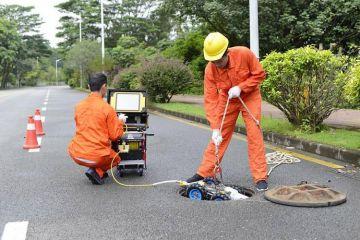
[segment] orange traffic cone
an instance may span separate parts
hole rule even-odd
[[[40,110],[38,109],[36,109],[34,119],[35,123],[36,135],[45,135],[45,133],[44,133],[42,124]]]
[[[36,131],[35,129],[35,125],[34,121],[33,116],[29,116],[28,119],[27,129],[26,136],[26,140],[24,145],[23,146],[24,149],[31,149],[40,148],[40,146],[37,141]]]

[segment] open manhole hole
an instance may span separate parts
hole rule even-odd
[[[240,200],[244,200],[251,197],[255,194],[254,191],[248,188],[236,185],[225,184],[217,183],[211,178],[207,178],[201,181],[195,182],[185,186],[182,186],[179,192],[181,196],[189,198],[191,200],[199,200],[197,201],[204,200],[217,201]]]
[[[264,195],[266,199],[272,202],[280,204],[292,206],[307,207],[322,207],[333,206],[341,204],[346,202],[346,195],[331,188],[323,185],[305,183],[293,186],[279,186],[267,191]]]

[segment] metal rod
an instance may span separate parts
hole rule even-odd
[[[103,5],[103,0],[101,0],[101,36],[102,46],[101,50],[102,54],[102,65],[104,68],[104,61],[105,51],[104,34],[104,22]]]

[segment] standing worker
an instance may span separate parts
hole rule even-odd
[[[267,164],[265,158],[265,152],[262,132],[259,126],[252,117],[251,114],[259,121],[261,117],[261,96],[259,86],[265,78],[265,73],[261,65],[255,55],[248,48],[239,46],[237,47],[228,48],[228,39],[219,32],[209,33],[204,42],[204,56],[208,63],[205,70],[204,83],[204,103],[207,119],[212,130],[212,140],[208,145],[204,153],[202,162],[199,167],[197,173],[192,177],[187,180],[187,182],[195,182],[215,175],[216,163],[215,144],[218,148],[218,155],[220,163],[229,144],[240,112],[245,123],[247,134],[249,163],[252,176],[258,191],[264,191],[268,189],[267,178]],[[223,127],[220,133],[221,124],[228,99],[229,99],[229,104],[223,123]],[[250,112],[249,114],[239,100],[240,95]]]
[[[102,73],[98,73],[91,76],[89,82],[89,88],[91,92],[89,96],[76,105],[75,110],[76,133],[68,147],[69,154],[77,164],[84,166],[89,167],[85,174],[93,184],[100,185],[104,183],[104,179],[109,175],[105,172],[111,168],[111,162],[115,156],[114,165],[117,166],[121,159],[111,147],[111,141],[115,141],[123,135],[123,125],[127,117],[122,114],[118,118],[114,109],[107,103],[103,99],[106,94],[107,88],[107,77]]]

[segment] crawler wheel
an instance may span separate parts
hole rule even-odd
[[[227,195],[218,193],[214,195],[211,199],[211,200],[216,201],[223,201],[230,200],[230,199]]]
[[[192,186],[190,186],[187,190],[187,197],[192,200],[199,200],[199,201],[204,199],[204,194],[202,189],[200,185],[196,184]]]

